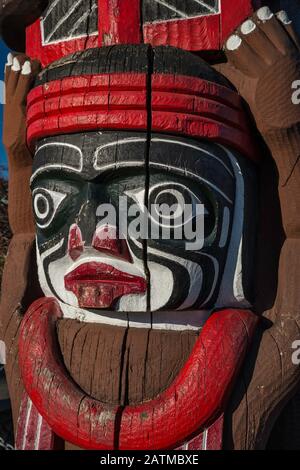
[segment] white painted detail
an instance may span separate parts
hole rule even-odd
[[[203,450],[207,450],[207,445],[208,433],[208,429],[205,429],[203,433],[202,449]]]
[[[233,51],[238,49],[242,43],[242,39],[237,35],[235,34],[230,36],[226,43],[226,47],[229,51]]]
[[[65,147],[73,149],[77,151],[79,155],[79,168],[74,167],[69,165],[66,165],[62,163],[52,164],[47,164],[35,171],[31,177],[30,182],[31,183],[33,183],[34,179],[41,173],[46,171],[49,169],[63,169],[63,168],[71,170],[78,173],[81,173],[83,168],[83,156],[82,152],[80,148],[74,145],[66,143],[58,142],[50,142],[52,143],[47,143],[40,146],[35,153],[35,158],[41,150],[48,147],[52,147],[54,146],[61,147]]]
[[[221,9],[220,0],[218,0],[216,7],[214,8],[209,5],[208,6],[204,0],[191,0],[196,3],[207,8],[208,11],[193,15],[189,15],[179,10],[174,7],[169,6],[170,11],[172,11],[178,15],[176,18],[164,19],[159,19],[152,21],[148,21],[144,24],[170,23],[170,22],[186,20],[191,20],[193,19],[207,16],[220,15]],[[162,3],[168,3],[164,0],[153,0],[157,2],[155,3],[160,3],[161,5],[167,7]]]
[[[21,68],[19,60],[15,57],[13,60],[13,64],[11,70],[15,72],[17,72],[21,70]]]
[[[222,146],[221,146],[226,152],[232,163],[236,180],[236,193],[230,244],[229,245],[227,258],[216,306],[216,308],[234,307],[249,308],[250,304],[245,298],[243,288],[242,255],[241,246],[242,242],[244,221],[244,196],[245,198],[244,180],[241,169],[236,158],[234,156],[229,150]]]
[[[246,20],[241,26],[241,32],[245,35],[251,34],[256,28],[256,24],[251,20]]]
[[[74,38],[72,35],[76,30],[81,23],[86,20],[91,13],[98,8],[98,4],[96,3],[95,3],[90,10],[86,11],[86,13],[81,16],[75,23],[73,26],[73,28],[69,31],[69,35],[73,37],[71,38],[74,39]]]
[[[197,146],[183,141],[179,141],[170,139],[159,138],[153,137],[151,140],[151,142],[169,143],[181,146],[188,148],[190,148],[205,154],[217,161],[226,169],[229,174],[233,177],[233,174],[230,168],[220,159],[214,154],[201,147],[201,145]]]
[[[222,229],[219,243],[219,247],[222,248],[226,245],[229,233],[230,219],[230,210],[226,205],[223,210],[223,218]]]
[[[95,153],[94,158],[94,166],[93,164],[95,170],[103,170],[120,167],[121,166],[136,166],[134,165],[144,166],[144,164],[138,161],[130,162],[118,162],[104,166],[98,163],[98,158],[101,151],[111,147],[128,144],[135,143],[146,143],[148,139],[137,137],[125,138],[127,139],[118,140],[104,144],[98,147]],[[181,146],[186,148],[190,148],[197,151],[202,153],[219,162],[233,178],[232,170],[219,158],[211,152],[199,146],[184,142],[172,139],[157,137],[152,137],[150,142],[155,142],[164,143]]]
[[[172,11],[176,13],[179,17],[184,18],[188,18],[188,15],[180,10],[176,8],[172,5],[171,5],[164,0],[153,0],[158,4],[159,4]]]
[[[289,17],[286,11],[284,10],[282,10],[277,13],[276,14],[277,18],[285,25],[290,25],[292,22]]]
[[[53,204],[53,212],[52,216],[47,223],[36,222],[37,226],[42,229],[47,228],[51,223],[54,217],[57,210],[63,201],[66,197],[66,194],[61,193],[43,188],[43,192],[41,192],[41,188],[37,188],[32,192],[34,212],[38,219],[43,220],[47,219],[50,210],[50,206],[49,201],[45,195],[43,194],[45,191],[51,199]],[[46,209],[44,212],[41,212],[38,206],[40,199],[45,203]]]
[[[31,65],[30,61],[25,61],[24,65],[23,63],[21,74],[24,75],[30,75],[32,70],[31,69]]]
[[[6,363],[6,346],[4,342],[5,341],[0,340],[0,365],[5,365]]]
[[[7,58],[7,64],[8,66],[12,66],[13,64],[13,55],[10,51],[10,53],[8,53]]]
[[[222,191],[215,185],[207,180],[191,172],[186,169],[181,169],[177,167],[170,165],[155,162],[150,165],[154,167],[165,168],[169,170],[173,170],[176,174],[181,173],[185,176],[190,176],[192,179],[197,180],[203,182],[212,188],[222,196],[225,200],[231,204],[232,204],[233,201]]]
[[[48,45],[51,40],[52,37],[59,28],[69,17],[82,2],[84,0],[76,0],[66,14],[60,18],[60,19],[56,24],[54,28],[49,35],[45,38],[45,41]]]
[[[264,22],[271,19],[274,15],[270,8],[267,6],[263,6],[265,7],[261,7],[257,12],[257,16],[260,20]]]
[[[25,422],[24,431],[23,437],[21,450],[25,450],[26,446],[28,430],[29,425],[30,421],[31,413],[33,404],[29,397],[28,397],[27,401],[26,412],[26,418]]]
[[[39,414],[37,410],[36,409],[36,413],[38,413],[38,418],[36,432],[35,443],[34,448],[35,450],[39,450],[41,434],[41,429],[43,421],[43,419],[41,415]]]

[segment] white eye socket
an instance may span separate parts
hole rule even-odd
[[[163,227],[176,228],[184,225],[192,220],[198,213],[198,207],[204,203],[187,187],[178,183],[164,183],[162,184],[158,184],[150,188],[149,195],[149,199],[151,206],[151,219],[156,223]],[[207,208],[204,208],[204,215],[208,214]]]
[[[67,195],[58,192],[42,188],[38,188],[33,191],[33,207],[37,226],[42,229],[47,228],[51,223],[54,217],[57,210]]]
[[[50,210],[50,206],[49,201],[45,195],[43,194],[37,194],[34,199],[34,210],[37,217],[38,218],[42,220],[46,218],[47,218],[48,215]]]
[[[184,196],[182,192],[174,188],[168,188],[160,191],[156,194],[152,208],[155,214],[155,218],[160,221],[160,225],[165,226],[176,226],[176,222],[180,221],[180,225],[182,225],[182,221],[185,209],[185,200]],[[154,214],[151,212],[152,216]]]
[[[171,183],[160,183],[150,187],[149,192],[148,210],[152,222],[163,227],[175,228],[185,225],[197,216],[197,215],[202,214],[205,216],[209,215],[207,208],[199,209],[199,206],[203,206],[203,202],[187,187],[181,184],[169,182]],[[135,190],[129,190],[125,191],[125,195],[130,196],[138,205],[144,211],[145,199],[145,189],[140,188]]]

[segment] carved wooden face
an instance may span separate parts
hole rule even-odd
[[[123,132],[92,132],[43,139],[37,144],[32,180],[32,196],[37,229],[37,247],[40,282],[46,296],[57,297],[68,316],[84,315],[88,320],[106,311],[123,312],[210,310],[216,306],[245,305],[243,268],[244,198],[247,179],[240,167],[238,156],[219,145],[152,133],[148,160],[147,155],[148,142],[146,134]],[[201,216],[204,226],[202,245],[186,245],[194,239],[187,239],[185,225],[199,230],[197,209],[200,204],[203,209]],[[176,209],[167,214],[161,213],[155,218],[152,211],[159,203]],[[115,209],[116,218],[107,218],[110,208]],[[188,217],[180,217],[187,205]],[[138,208],[143,219],[136,217]],[[148,227],[148,238],[143,229]],[[121,205],[127,203],[127,210]]]

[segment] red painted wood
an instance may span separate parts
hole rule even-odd
[[[248,134],[234,127],[221,123],[214,119],[210,119],[205,117],[192,115],[187,113],[180,113],[152,111],[152,132],[165,132],[170,134],[183,135],[194,138],[201,138],[225,145],[238,151],[252,160],[257,162],[258,156],[253,141],[252,137]]]
[[[231,107],[240,109],[242,105],[242,101],[238,93],[224,86],[199,78],[182,75],[152,74],[152,90],[179,94],[179,93],[191,95],[195,95],[201,97],[206,97]]]
[[[221,450],[223,441],[223,433],[224,415],[222,414],[213,424],[186,443],[175,450],[199,451],[200,450]]]
[[[75,224],[70,227],[68,241],[68,253],[72,260],[75,261],[82,254],[84,246],[84,243],[82,237],[82,233],[80,229],[77,224]]]
[[[56,434],[68,441],[86,449],[112,449],[117,447],[121,450],[175,448],[196,432],[223,410],[246,352],[250,340],[259,318],[250,311],[228,310],[214,313],[206,323],[186,364],[170,387],[157,398],[146,403],[136,406],[127,406],[123,410],[105,405],[87,396],[73,383],[61,361],[56,337],[55,322],[61,315],[57,302],[53,299],[41,299],[33,304],[26,314],[21,326],[19,345],[19,360],[23,381],[27,392],[40,413],[46,420]]]
[[[41,28],[41,24],[39,19],[34,23],[26,28],[26,54],[32,59],[36,59],[40,61],[42,66],[45,67],[51,63],[59,59],[75,52],[91,48],[98,47],[99,44],[98,35],[92,35],[88,37],[84,37],[60,42],[47,45],[42,45]]]
[[[207,450],[222,450],[223,436],[224,415],[220,415],[222,416],[208,429],[207,438],[207,444],[206,446]],[[192,446],[189,446],[189,450],[193,450]]]
[[[152,91],[152,111],[157,111],[168,112],[176,114],[185,113],[191,115],[206,117],[217,120],[217,116],[219,121],[246,131],[247,129],[247,123],[245,117],[245,115],[242,110],[237,110],[217,102],[212,99],[202,98],[195,95],[176,94],[173,92],[160,92]]]
[[[137,276],[121,271],[106,264],[94,261],[82,264],[67,274],[64,278],[64,284],[67,291],[73,292],[77,299],[79,308],[89,308],[93,309],[106,308],[111,308],[115,301],[125,295],[134,294],[142,294],[146,292],[147,286],[146,280],[142,276]]]
[[[137,44],[141,43],[140,8],[141,0],[101,0],[99,3],[99,42],[101,46],[109,46],[115,44]]]
[[[168,45],[191,51],[220,50],[228,36],[236,29],[243,20],[250,16],[253,11],[253,5],[257,8],[261,4],[260,0],[221,0],[221,13],[193,18],[177,20],[159,21],[152,23],[141,24],[142,20],[140,8],[141,0],[99,0],[98,34],[49,45],[42,45],[40,19],[26,29],[26,52],[29,57],[39,59],[44,66],[71,53],[93,47],[117,44],[129,44],[148,43],[154,46],[161,45]]]
[[[143,74],[122,73],[124,74],[107,74],[88,76],[70,77],[45,84],[32,90],[28,96],[27,119],[28,146],[32,147],[37,139],[53,135],[102,129],[147,130],[148,123],[147,114],[147,76]],[[255,161],[258,157],[255,143],[249,130],[249,126],[239,95],[226,87],[193,77],[153,74],[152,79],[152,131],[184,135],[189,137],[209,139],[234,148]]]
[[[145,24],[143,27],[143,37],[145,43],[149,43],[154,46],[163,45],[168,45],[191,51],[208,50],[220,50],[220,14],[215,15],[211,15],[185,20],[175,20],[158,22]]]
[[[53,450],[54,448],[55,436],[45,419],[39,414],[35,406],[28,396],[26,392],[24,392],[21,402],[18,421],[17,424],[15,444],[17,450]]]
[[[224,42],[233,31],[248,17],[252,14],[254,10],[253,5],[256,8],[258,2],[255,0],[239,0],[239,2],[232,2],[232,0],[222,0],[222,11],[221,20],[220,39],[220,43],[223,47]]]
[[[217,411],[224,410],[225,404],[246,351],[249,331],[253,332],[258,320],[250,311],[244,311],[226,310],[212,315],[204,326],[192,353],[183,369],[171,386],[155,400],[136,407],[126,407],[122,413],[119,437],[119,450],[132,449],[164,449],[173,448],[178,442],[182,442],[206,423]],[[249,329],[247,333],[245,323]]]
[[[27,392],[39,412],[46,420],[55,433],[68,441],[85,448],[94,448],[106,450],[113,449],[115,442],[115,417],[118,411],[118,407],[109,407],[89,398],[75,385],[62,364],[56,337],[56,321],[61,315],[59,307],[55,300],[47,299],[41,299],[32,305],[22,324],[22,332],[19,345],[19,356],[24,384]]]

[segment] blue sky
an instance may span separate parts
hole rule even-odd
[[[2,144],[2,133],[3,113],[3,109],[2,100],[1,98],[0,111],[0,131],[1,135],[0,150],[0,167],[5,166],[3,167],[7,168],[7,162],[6,158],[5,151]],[[9,51],[6,47],[2,41],[0,41],[0,80],[3,80],[4,72],[4,66],[6,62],[7,55]],[[1,175],[3,178],[3,173],[1,169]],[[7,176],[7,172],[5,170],[5,177]],[[2,89],[1,85],[0,89]]]

